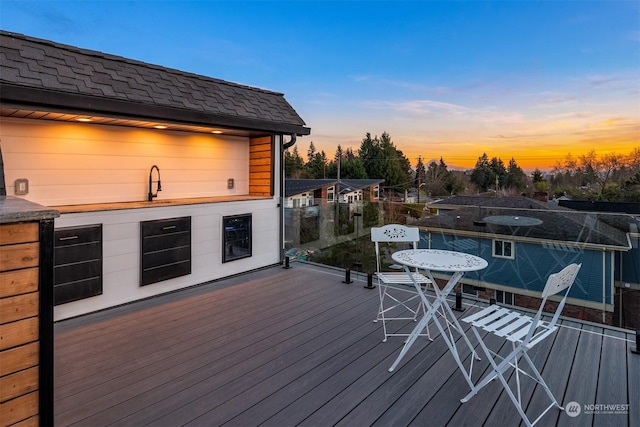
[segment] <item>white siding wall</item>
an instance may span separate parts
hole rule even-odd
[[[249,142],[248,138],[120,127],[112,127],[82,123],[64,123],[2,118],[0,125],[0,142],[4,159],[7,194],[14,195],[14,179],[26,177],[29,181],[29,194],[24,198],[46,206],[131,201],[143,201],[147,199],[149,170],[153,164],[158,165],[161,174],[162,188],[157,199],[168,199],[248,194],[249,160]],[[227,189],[228,178],[233,178],[236,184],[232,190]]]
[[[55,227],[103,224],[103,295],[56,306],[53,317],[56,321],[205,282],[279,262],[279,212],[276,199],[269,200],[190,205],[70,214],[65,214],[55,220]],[[192,226],[192,274],[140,287],[140,221],[178,217],[191,216]],[[252,257],[222,263],[222,216],[252,213]]]

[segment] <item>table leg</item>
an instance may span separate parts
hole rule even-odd
[[[442,297],[439,302],[443,305],[444,310],[443,314],[446,322],[449,335],[447,335],[439,321],[435,323],[456,362],[470,387],[473,388],[473,384],[471,378],[474,359],[481,360],[474,348],[469,339],[463,330],[451,308],[446,302],[446,298],[452,291],[464,274],[463,272],[456,272],[449,280],[447,284],[443,289],[441,293]],[[471,358],[470,367],[467,372],[460,358],[455,340],[451,332],[451,325],[460,334],[471,353]],[[447,312],[450,319],[447,318]]]
[[[400,353],[389,369],[389,373],[394,370],[410,348],[421,333],[428,324],[431,318],[435,316],[436,308],[430,304],[426,296],[423,292],[421,287],[417,283],[414,278],[409,267],[405,266],[404,269],[410,277],[422,302],[424,310],[424,315],[411,332]],[[433,282],[434,286],[435,288],[435,282]]]
[[[425,313],[419,323],[415,326],[397,358],[389,369],[389,373],[394,370],[413,344],[417,338],[432,319],[434,322],[470,387],[473,388],[473,384],[471,378],[473,363],[473,359],[480,360],[473,347],[447,303],[446,298],[465,273],[459,272],[454,273],[442,290],[439,290],[431,273],[427,271],[428,276],[434,285],[434,291],[437,297],[431,305],[426,296],[412,277],[412,280],[425,308]],[[447,324],[447,329],[450,331],[449,323],[461,334],[465,342],[472,354],[472,358],[469,371],[466,370],[460,358],[456,345],[455,340],[452,335],[448,336],[435,314],[442,304],[444,306],[443,315]],[[405,270],[410,273],[409,267],[405,267]],[[452,320],[447,319],[447,312]]]

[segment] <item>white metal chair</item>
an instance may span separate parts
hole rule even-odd
[[[375,244],[377,270],[376,275],[380,301],[378,312],[374,322],[382,321],[384,336],[383,342],[386,342],[389,336],[409,336],[409,332],[403,333],[390,333],[388,329],[388,322],[399,320],[416,320],[421,310],[424,312],[424,306],[417,293],[415,285],[426,287],[432,282],[416,269],[410,273],[412,277],[405,271],[383,271],[384,259],[386,254],[385,245],[398,251],[398,248],[388,245],[394,243],[404,243],[416,250],[419,240],[419,229],[396,224],[392,224],[381,227],[371,227],[371,239]],[[427,334],[422,334],[432,340],[427,327]],[[397,266],[398,270],[404,267]]]
[[[474,386],[470,393],[460,401],[464,403],[495,378],[499,379],[518,411],[527,426],[533,426],[553,407],[563,410],[546,384],[527,353],[532,348],[553,333],[557,328],[556,324],[565,304],[566,299],[581,265],[573,263],[558,272],[550,275],[542,293],[542,301],[539,309],[533,318],[517,312],[496,305],[492,305],[472,315],[461,320],[470,324],[481,347],[491,364],[492,370],[478,383]],[[522,406],[520,386],[520,372],[531,378],[542,386],[551,402],[549,406],[531,423]],[[490,351],[481,337],[479,330],[481,330],[511,342],[512,346],[510,353],[504,358]],[[548,297],[557,294],[563,291],[564,294],[552,318],[549,322],[542,321],[543,310]],[[514,368],[516,376],[517,398],[504,376],[504,372],[510,368]],[[522,356],[531,369],[531,375],[518,366],[518,361]],[[496,358],[502,360],[496,363]]]

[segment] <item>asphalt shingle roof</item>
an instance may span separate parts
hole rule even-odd
[[[335,185],[338,181],[335,179],[285,179],[285,195],[286,197],[312,191],[327,186]]]
[[[451,207],[458,205],[458,209],[440,210],[438,216],[426,217],[419,220],[419,226],[436,229],[445,229],[485,234],[597,245],[612,246],[628,249],[629,245],[626,233],[632,230],[632,224],[640,224],[631,215],[599,214],[587,213],[564,208],[558,208],[552,205],[523,197],[498,197],[494,198],[467,196],[456,196],[430,204],[434,207]],[[508,222],[503,225],[485,221],[490,217],[514,218],[514,222]],[[533,225],[528,225],[526,220],[532,218],[539,221]],[[513,226],[520,220],[524,226]]]
[[[334,185],[338,185],[338,179],[286,179],[285,184],[285,196],[289,197],[293,195],[311,191],[324,187]],[[381,179],[342,179],[340,182],[340,188],[339,193],[342,194],[357,190],[360,190],[385,181]]]
[[[192,112],[195,119],[200,123],[214,124],[216,118],[227,118],[242,125],[259,127],[260,123],[278,124],[287,129],[292,129],[301,135],[310,134],[304,122],[281,93],[233,83],[95,51],[75,47],[4,31],[0,31],[0,83],[2,87],[2,103],[31,102],[45,105],[65,102],[61,94],[80,96],[95,100],[90,106],[97,109],[110,107],[104,100],[136,104],[140,106],[162,107],[170,111]],[[12,93],[10,88],[22,88],[21,95],[27,89],[31,89],[37,99],[11,99]]]

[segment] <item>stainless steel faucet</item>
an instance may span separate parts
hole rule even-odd
[[[161,189],[161,185],[160,174],[159,168],[155,165],[153,165],[150,170],[149,179],[148,200],[150,202],[152,201],[154,197],[157,197],[157,193],[162,190]],[[158,177],[157,184],[157,188],[155,194],[153,193],[152,188],[153,181],[152,180],[152,174],[154,167],[157,171]]]

